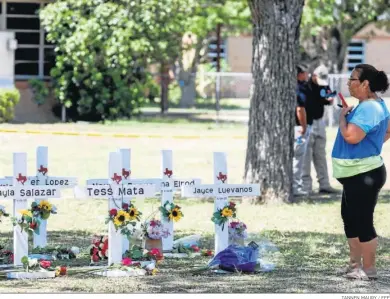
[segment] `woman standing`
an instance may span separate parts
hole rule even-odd
[[[339,128],[332,153],[333,175],[343,186],[341,209],[341,215],[343,220],[345,234],[348,240],[350,252],[350,263],[346,270],[346,278],[363,279],[376,278],[377,275],[375,265],[376,251],[378,243],[377,235],[373,223],[373,215],[379,192],[385,183],[386,179],[386,170],[381,154],[383,143],[390,138],[389,112],[384,101],[378,96],[376,92],[386,92],[389,87],[389,82],[386,74],[367,64],[358,64],[354,69],[348,81],[348,87],[351,95],[359,100],[359,104],[352,111],[352,107],[343,107],[340,115]]]

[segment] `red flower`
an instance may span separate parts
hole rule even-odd
[[[51,262],[46,260],[42,260],[41,262],[40,260],[40,266],[45,269],[50,267],[51,266]]]
[[[229,202],[229,206],[233,208],[234,207],[237,205],[233,202]]]
[[[116,216],[117,212],[117,210],[113,208],[113,209],[110,210],[109,213],[110,216]]]
[[[34,230],[36,229],[37,225],[37,223],[35,222],[31,222],[33,223],[30,223],[29,227]]]
[[[127,203],[124,203],[122,206],[122,207],[124,210],[128,210],[129,206]]]
[[[106,251],[108,248],[108,240],[107,240],[103,243],[102,250]]]
[[[126,266],[130,266],[132,263],[132,262],[131,258],[126,257],[126,259],[125,257],[122,261],[122,265]]]
[[[163,255],[159,249],[157,248],[153,248],[149,251],[149,255],[150,255],[156,259],[157,260],[161,260],[163,259]]]
[[[92,261],[94,262],[98,262],[100,259],[98,255],[94,254],[93,256],[92,254]]]
[[[198,246],[194,245],[191,246],[191,247],[194,251],[195,252],[199,252],[199,250],[200,250]]]
[[[157,221],[153,220],[150,221],[150,226],[153,227],[157,226]]]
[[[62,277],[62,275],[66,275],[67,274],[67,270],[66,266],[60,266],[59,269],[59,273]]]
[[[153,248],[150,250],[150,254],[154,256],[161,254],[160,250],[157,248]]]

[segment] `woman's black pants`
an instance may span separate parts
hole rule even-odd
[[[340,178],[338,180],[343,186],[343,190],[341,206],[341,214],[344,224],[344,230],[347,238],[359,238],[360,242],[367,242],[377,237],[373,221],[374,210],[377,202],[379,192],[385,183],[387,175],[385,166],[383,164],[382,166],[373,170],[350,177]]]

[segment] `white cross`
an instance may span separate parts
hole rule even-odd
[[[228,204],[228,196],[251,196],[260,195],[260,188],[259,184],[227,184],[227,171],[226,154],[223,152],[214,152],[214,184],[205,185],[187,186],[182,186],[182,197],[215,197],[214,213]],[[228,229],[228,223],[226,223],[223,230],[221,226],[215,224],[215,255],[229,246]],[[240,215],[240,211],[238,208],[237,214]],[[210,213],[210,220],[212,216]]]
[[[161,192],[161,205],[164,205],[167,200],[171,204],[173,201],[173,192],[176,190],[180,190],[182,185],[197,185],[201,183],[201,180],[196,178],[190,179],[177,179],[173,177],[172,150],[161,150],[162,157],[161,170],[162,178],[152,178],[138,179],[132,178],[131,157],[131,149],[120,149],[122,160],[122,184],[150,184],[155,186],[155,192]],[[162,222],[167,229],[169,229],[169,235],[167,238],[163,238],[163,252],[172,251],[173,247],[174,230],[173,229],[173,222],[162,217]],[[108,179],[92,179],[87,181],[87,185],[104,185],[108,183]],[[123,253],[130,247],[126,237],[124,237],[123,248]],[[131,197],[126,197],[127,203],[129,203]]]
[[[201,184],[201,180],[196,178],[190,179],[178,179],[174,178],[173,173],[174,175],[173,167],[172,150],[162,150],[162,172],[161,195],[161,203],[162,207],[167,201],[169,204],[173,203],[173,194],[175,190],[180,190],[182,186],[193,186]],[[161,216],[163,225],[169,230],[169,235],[162,240],[163,244],[163,251],[168,252],[173,250],[174,228],[173,220],[167,219]],[[186,213],[183,211],[184,215]]]
[[[13,216],[17,217],[21,216],[18,211],[27,209],[27,199],[34,198],[38,200],[50,198],[60,198],[60,188],[57,186],[40,185],[32,184],[31,177],[27,176],[27,153],[13,153],[13,177],[11,182],[9,178],[1,181],[1,185],[9,185],[6,187],[2,187],[2,198],[9,199],[13,198]],[[21,266],[22,264],[21,260],[23,256],[28,256],[28,237],[27,233],[21,230],[20,226],[16,225],[14,228],[13,242],[14,254],[14,266]]]
[[[75,198],[108,198],[108,211],[114,208],[118,210],[122,209],[123,199],[128,198],[142,198],[153,197],[155,193],[155,186],[150,184],[136,184],[130,185],[122,182],[122,160],[121,153],[117,152],[111,152],[109,155],[109,179],[91,180],[87,180],[87,186],[83,188],[79,187],[75,188]],[[124,246],[122,245],[124,239],[119,230],[117,232],[113,223],[109,221],[108,232],[109,236],[108,237],[109,246],[108,255],[108,264],[121,263],[123,251]]]
[[[77,177],[62,177],[48,176],[49,171],[48,164],[48,147],[44,146],[38,146],[36,152],[36,167],[37,171],[36,176],[29,176],[24,184],[34,186],[54,186],[60,189],[71,188],[77,185]],[[39,232],[39,235],[34,233],[33,238],[33,247],[47,247],[47,220],[41,220]],[[12,185],[12,177],[8,177],[4,180],[0,180],[0,184],[3,183],[3,185]],[[35,202],[39,203],[42,200],[47,198],[42,197],[40,198],[35,198]]]

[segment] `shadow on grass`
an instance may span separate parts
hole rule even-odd
[[[293,202],[291,204],[307,203],[312,204],[325,204],[335,202],[341,202],[342,195],[342,191],[340,189],[339,192],[334,194],[315,193],[305,197],[306,196],[299,197],[295,197]],[[390,190],[381,190],[380,195],[379,193],[378,203],[390,203]]]
[[[227,274],[219,274],[209,270],[194,274],[193,270],[206,266],[209,261],[209,257],[198,257],[190,259],[166,259],[159,267],[158,276],[136,277],[110,279],[97,276],[82,274],[78,276],[33,282],[7,281],[0,283],[0,289],[14,291],[19,288],[25,292],[32,292],[38,289],[55,292],[131,293],[302,293],[367,293],[386,292],[390,291],[390,239],[380,237],[377,262],[379,277],[377,281],[364,282],[360,281],[349,281],[336,273],[336,269],[343,267],[348,259],[348,249],[344,235],[318,232],[282,232],[274,230],[268,230],[254,235],[250,235],[247,241],[253,240],[260,245],[272,243],[277,250],[270,252],[262,252],[260,257],[276,264],[276,268],[272,271],[253,274],[231,273]],[[50,244],[72,245],[84,248],[90,241],[91,234],[81,231],[52,232]],[[201,248],[214,248],[214,234],[205,235],[196,230],[190,231],[175,231],[175,238],[179,238],[193,234],[202,234]],[[86,266],[88,259],[84,257],[77,262],[72,262],[71,266]]]

